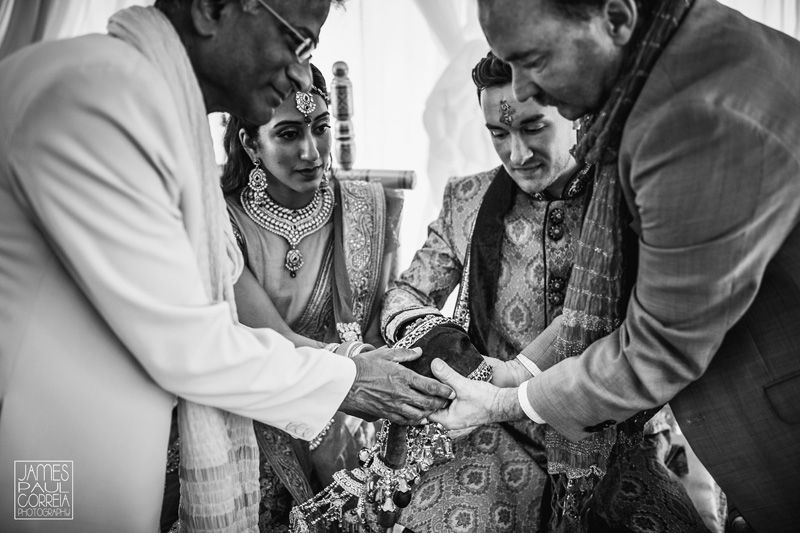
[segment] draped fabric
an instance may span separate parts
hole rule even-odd
[[[56,3],[52,0],[6,0],[0,7],[0,59],[29,44],[42,40],[44,33],[44,27]]]
[[[230,307],[232,321],[237,322],[233,283],[241,271],[242,259],[236,245],[227,219],[207,123],[204,100],[190,61],[175,29],[165,16],[155,8],[134,7],[117,13],[109,21],[109,34],[126,42],[141,52],[165,78],[173,91],[174,104],[185,125],[186,137],[197,165],[197,174],[202,181],[202,213],[188,214],[187,228],[207,294],[214,301],[226,301]],[[192,403],[181,399],[178,404],[181,451],[180,473],[182,488],[180,517],[183,531],[215,531],[227,533],[255,532],[258,500],[257,447],[251,420],[217,409]]]
[[[108,18],[114,13],[133,5],[150,5],[154,0],[0,0],[0,59],[27,45],[40,41],[73,37],[89,33],[104,32]]]
[[[514,199],[519,189],[502,166],[483,198],[470,245],[470,266],[468,275],[469,333],[472,341],[480,352],[488,354],[487,330],[492,321],[497,297],[503,239],[497,237],[505,232],[505,217],[514,204]]]
[[[665,0],[654,8],[649,20],[642,17],[641,26],[634,37],[635,47],[623,69],[623,74],[599,114],[584,122],[575,156],[577,160],[598,165],[594,192],[588,208],[565,301],[562,326],[554,346],[560,359],[580,355],[591,343],[615,330],[623,319],[635,269],[636,249],[633,245],[617,167],[617,151],[626,119],[652,67],[691,5],[691,0]],[[606,473],[612,448],[616,443],[629,449],[639,444],[644,424],[657,410],[638,415],[618,428],[611,427],[578,442],[572,442],[550,427],[547,431],[548,467],[550,473],[556,475],[554,527],[557,531],[585,531],[588,527],[586,518],[595,484]]]
[[[331,221],[298,244],[306,263],[293,279],[283,265],[287,246],[284,239],[261,228],[244,212],[235,195],[228,198],[228,211],[250,269],[295,333],[323,342],[341,342],[336,323],[356,323],[365,341],[380,344],[378,325],[379,304],[389,277],[394,276],[397,239],[402,198],[374,183],[331,180],[336,200]],[[294,439],[278,429],[254,421],[260,452],[260,490],[259,529],[261,533],[287,532],[289,512],[294,502],[303,502],[331,481],[332,474],[338,470],[356,468],[358,447],[343,415],[337,414],[315,451],[310,451],[308,443]]]

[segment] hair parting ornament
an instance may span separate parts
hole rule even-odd
[[[304,120],[307,125],[311,122],[309,115],[311,113],[316,109],[316,105],[311,94],[309,93],[297,91],[295,97],[296,107],[304,116]]]
[[[316,93],[328,104],[328,95],[316,86],[312,86],[309,92],[297,91],[295,97],[295,101],[297,110],[304,115],[304,121],[308,126],[311,122],[309,115],[316,109],[316,104],[311,93]]]
[[[501,99],[499,109],[500,119],[499,117],[500,122],[504,124],[509,127],[511,127],[513,120],[513,115],[515,114],[515,110],[505,99]]]

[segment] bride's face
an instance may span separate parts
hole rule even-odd
[[[268,192],[275,200],[289,207],[297,200],[301,200],[318,189],[329,161],[331,147],[330,114],[323,98],[315,93],[297,93],[303,95],[310,95],[313,106],[303,107],[303,103],[298,104],[294,93],[278,107],[271,120],[259,129],[259,138],[257,144],[257,155],[267,172]],[[315,108],[305,115],[300,108],[307,110],[311,107]]]

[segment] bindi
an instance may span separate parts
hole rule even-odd
[[[499,107],[500,122],[510,127],[513,121],[513,116],[516,111],[505,99],[501,99]]]

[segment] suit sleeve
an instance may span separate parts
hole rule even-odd
[[[126,348],[161,387],[188,400],[216,407],[284,429],[298,437],[309,439],[325,426],[351,387],[355,374],[353,362],[321,350],[298,349],[272,330],[248,328],[232,321],[228,303],[209,301],[187,232],[196,231],[184,217],[184,194],[192,194],[193,166],[166,83],[144,60],[117,64],[92,64],[59,79],[25,109],[10,151],[14,191],[83,293]]]
[[[754,299],[766,266],[796,221],[800,207],[800,184],[797,164],[788,150],[758,123],[721,105],[695,101],[677,104],[652,118],[651,126],[628,155],[634,206],[641,222],[638,274],[624,321],[619,329],[591,345],[582,355],[563,360],[528,383],[528,397],[534,410],[563,434],[573,439],[585,437],[589,428],[605,421],[622,421],[641,410],[661,405],[703,375],[728,330],[740,319]]]

